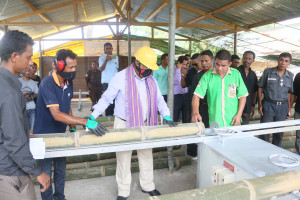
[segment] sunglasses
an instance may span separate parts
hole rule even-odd
[[[194,63],[191,65],[197,67],[199,65],[196,63]]]

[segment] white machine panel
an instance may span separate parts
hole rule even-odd
[[[239,181],[245,179],[250,179],[283,172],[284,171],[296,170],[300,171],[300,166],[285,168],[280,167],[273,164],[268,160],[269,156],[275,154],[283,154],[298,159],[300,162],[300,156],[273,145],[257,138],[252,136],[236,136],[226,137],[223,141],[217,137],[205,139],[203,143],[200,144],[200,155],[198,157],[200,164],[200,188],[215,186],[214,179],[215,178],[218,184],[225,184],[231,182]],[[213,177],[215,171],[219,177]],[[226,170],[222,169],[224,166]]]

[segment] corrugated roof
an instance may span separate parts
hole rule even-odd
[[[237,24],[239,26],[247,27],[273,20],[295,16],[300,16],[300,0],[252,0],[221,12],[214,15],[214,16],[231,23]],[[86,13],[88,21],[96,21],[104,17],[114,16],[115,9],[110,0],[88,0],[83,3]],[[231,3],[237,2],[237,0],[177,0],[177,3],[207,13],[215,11]],[[0,20],[26,13],[33,11],[25,4],[23,0],[0,0]],[[43,13],[47,17],[52,21],[74,21],[73,6],[69,6]],[[222,29],[194,28],[182,28],[177,32],[198,39],[226,31],[228,30]],[[18,29],[27,33],[34,37],[38,37],[52,33],[57,31],[51,26],[10,26],[9,29]],[[137,17],[137,21],[143,22],[147,18],[164,3],[165,0],[150,0],[143,10]],[[28,0],[37,10],[60,4],[70,2],[70,0]],[[169,6],[167,5],[157,14],[148,22],[169,22]],[[180,17],[180,23],[186,23],[200,16],[199,14],[181,8]],[[213,19],[206,18],[196,23],[200,24],[221,25],[227,25]],[[144,1],[140,0],[131,0],[132,14],[137,11]],[[38,15],[36,15],[15,21],[22,22],[43,21]],[[86,21],[81,3],[78,3],[78,17],[79,21]],[[75,26],[57,25],[60,30],[73,27]],[[121,5],[123,4],[124,0],[121,0]],[[169,27],[162,27],[166,29]]]

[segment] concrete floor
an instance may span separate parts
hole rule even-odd
[[[109,176],[98,178],[77,180],[73,181],[67,181],[65,187],[65,195],[67,200],[115,200],[117,197],[117,186],[115,176]],[[162,194],[166,194],[178,192],[193,189],[196,187],[196,168],[197,162],[193,160],[193,164],[189,166],[185,166],[180,169],[172,174],[166,169],[154,170],[154,180],[156,187]],[[136,200],[145,198],[149,196],[149,195],[141,192],[141,188],[139,184],[139,180],[138,173],[133,173],[132,175],[131,194],[128,200]],[[39,191],[39,186],[36,185],[35,187],[37,199],[40,200],[41,198]]]

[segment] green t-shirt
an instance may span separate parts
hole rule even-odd
[[[242,97],[246,97],[248,94],[248,92],[240,73],[237,69],[228,68],[228,72],[223,79],[216,73],[215,69],[207,71],[200,80],[194,93],[193,94],[203,99],[206,94],[207,96],[209,119],[209,123],[215,121],[222,127],[232,126],[231,123],[238,110],[238,99]]]
[[[156,80],[157,82],[162,95],[167,95],[168,89],[168,67],[165,69],[160,65],[158,70],[154,70],[153,72],[153,76]]]

